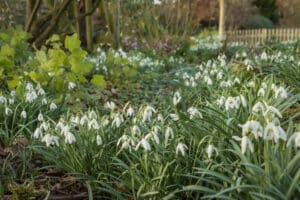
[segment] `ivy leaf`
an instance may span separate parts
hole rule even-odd
[[[65,46],[69,51],[73,52],[75,49],[80,48],[80,39],[79,41],[78,36],[76,33],[71,36],[67,36],[65,40]]]
[[[105,88],[106,86],[106,82],[103,75],[95,74],[97,75],[94,75],[91,81],[91,83],[101,88]]]
[[[8,87],[13,90],[14,89],[19,85],[19,80],[18,79],[14,79],[12,80],[8,80],[7,83]]]

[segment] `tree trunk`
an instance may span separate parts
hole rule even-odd
[[[35,20],[37,12],[41,4],[41,0],[36,0],[35,4],[33,4],[33,1],[29,0],[27,1],[26,16],[26,20],[25,31],[29,32],[33,22]]]
[[[225,8],[226,10],[225,5],[226,7],[225,3],[225,0],[219,0],[219,37],[222,41],[223,40],[225,39]]]
[[[120,17],[121,13],[120,4],[120,0],[116,0],[115,3],[116,1],[116,10],[115,25],[115,37],[116,49],[119,49],[120,47]]]
[[[92,51],[92,47],[93,43],[92,38],[92,24],[91,15],[87,15],[86,17],[85,15],[85,21],[86,35],[86,39],[87,49],[90,51]],[[92,9],[92,4],[91,0],[85,0],[85,13],[89,13]]]

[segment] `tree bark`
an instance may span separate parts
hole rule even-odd
[[[70,4],[73,1],[71,0],[64,0],[61,4],[59,8],[60,9],[55,9],[52,13],[49,25],[42,31],[40,35],[37,36],[34,40],[34,44],[36,47],[40,47],[44,41],[48,38],[55,28],[57,26],[59,19],[63,13],[63,12],[67,10],[67,8]]]
[[[41,0],[37,0],[34,5],[34,7],[31,6],[33,6],[33,2],[30,0],[28,0],[27,3],[28,4],[27,7],[27,16],[25,30],[27,32],[29,32],[32,24],[36,16],[38,10],[41,4]]]
[[[86,40],[87,48],[90,52],[92,49],[92,43],[93,45],[92,36],[92,22],[91,17],[92,16],[88,15],[86,16],[85,17],[85,22]],[[92,4],[91,0],[85,0],[85,13],[89,13],[92,9]]]
[[[219,0],[219,38],[222,40],[226,39],[225,38],[225,9],[226,11],[225,5],[226,7],[225,2],[225,0]]]
[[[116,18],[115,23],[115,37],[116,49],[119,49],[121,45],[120,44],[120,19],[121,21],[120,17],[121,13],[120,4],[120,0],[116,0],[115,3],[116,1],[116,16],[115,20]]]

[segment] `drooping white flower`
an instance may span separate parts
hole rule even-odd
[[[294,143],[296,148],[297,146],[299,149],[300,145],[300,132],[295,132],[289,139],[287,143],[287,146],[290,146],[293,141]]]
[[[165,131],[165,141],[168,141],[170,137],[172,140],[174,137],[174,132],[172,128],[168,126]]]
[[[50,110],[52,111],[56,109],[57,109],[57,105],[56,104],[52,102],[50,105]]]
[[[38,121],[43,121],[44,119],[43,115],[41,114],[43,113],[39,113],[38,117]]]
[[[210,159],[212,158],[214,151],[218,156],[218,151],[216,147],[214,145],[210,144],[209,144],[206,150],[209,160]]]
[[[180,102],[182,97],[181,96],[179,92],[177,90],[174,94],[173,99],[173,105],[175,106]]]
[[[20,118],[26,119],[27,118],[27,114],[26,111],[23,110],[20,115],[22,117]]]
[[[161,4],[161,0],[154,0],[153,4],[154,2],[154,5],[160,5]]]
[[[68,89],[71,90],[75,88],[76,86],[76,84],[72,82],[69,82],[68,85]]]
[[[97,145],[100,145],[98,146],[102,145],[103,141],[102,142],[102,137],[99,135],[97,135],[96,140]]]
[[[287,98],[288,96],[286,89],[284,87],[280,86],[281,87],[276,87],[274,90],[275,94],[275,98]]]
[[[131,128],[131,132],[133,136],[137,136],[136,135],[140,136],[141,134],[140,128],[136,125],[135,125]]]
[[[238,109],[239,107],[239,98],[232,97],[228,97],[226,101],[225,102],[225,109],[227,110],[234,109]]]
[[[268,53],[264,52],[262,53],[260,58],[262,59],[260,60],[267,60],[268,58],[267,54]]]
[[[239,125],[242,129],[242,135],[244,136],[249,134],[247,133],[253,134],[257,140],[258,137],[263,137],[263,128],[261,124],[260,123],[260,122],[253,120],[249,120],[251,121],[248,121],[244,124],[243,125]]]
[[[190,119],[194,119],[192,118],[196,117],[202,118],[203,117],[201,113],[198,109],[194,107],[189,107],[191,108],[188,108],[187,112],[189,113],[190,117]]]
[[[41,130],[47,131],[49,128],[49,124],[46,122],[42,122],[42,124],[40,126]]]
[[[42,135],[42,130],[40,128],[36,128],[34,132],[34,133],[33,137],[37,139],[41,137]]]
[[[80,120],[78,116],[73,116],[70,118],[70,122],[76,124],[77,126],[80,122]]]
[[[264,112],[265,111],[265,107],[263,103],[259,102],[257,102],[252,108],[252,112],[255,113]]]
[[[96,119],[93,119],[89,121],[88,126],[89,131],[91,129],[97,130],[101,127],[100,126]]]
[[[221,96],[216,102],[218,106],[223,106],[225,104],[226,100],[227,99],[223,96]]]
[[[15,100],[13,98],[9,98],[8,100],[10,105],[13,104],[14,104]]]
[[[39,84],[36,89],[37,89],[37,94],[40,95],[45,95],[45,91],[43,89]]]
[[[145,149],[143,150],[150,151],[151,151],[151,147],[149,141],[148,143],[147,139],[143,138],[137,145],[135,149],[136,152],[139,148],[141,146]]]
[[[13,112],[9,107],[5,107],[5,115],[7,115],[7,116],[12,114]]]
[[[120,126],[124,120],[122,115],[118,113],[119,114],[115,114],[113,118],[112,125],[112,126],[117,128],[120,127]]]
[[[173,121],[178,121],[179,120],[179,116],[177,114],[173,113],[169,114],[169,115]]]
[[[75,141],[76,143],[76,139],[74,135],[70,132],[67,132],[64,134],[65,138],[65,143],[70,144],[74,143]]]
[[[111,110],[114,110],[116,106],[115,103],[110,101],[111,102],[106,102],[104,107]]]
[[[80,122],[79,122],[81,126],[84,126],[84,124],[88,124],[90,120],[86,115],[83,115],[80,120]]]
[[[280,118],[282,118],[282,115],[280,111],[276,108],[275,107],[266,105],[266,109],[267,108],[265,112],[264,111],[264,116],[267,116],[270,112],[273,116],[275,114],[276,115]],[[271,117],[274,118],[274,116]]]
[[[265,95],[265,90],[262,86],[262,88],[260,88],[257,94],[257,96],[259,96],[264,97]]]
[[[176,148],[176,154],[177,156],[180,152],[182,156],[185,156],[186,152],[185,152],[188,148],[185,144],[181,143],[178,143],[177,147]]]
[[[127,110],[126,114],[127,116],[128,117],[134,116],[133,115],[134,113],[134,109],[130,106]]]
[[[281,139],[285,141],[287,140],[287,136],[285,132],[282,128],[282,127],[274,125],[276,124],[272,122],[269,122],[265,128],[264,131],[264,139],[269,140],[274,140],[275,143],[277,143],[279,139]]]
[[[93,110],[91,111],[89,111],[88,116],[90,119],[97,119],[97,115],[95,111]]]
[[[41,141],[46,143],[47,148],[48,147],[52,145],[60,146],[59,145],[58,139],[60,139],[56,136],[50,135],[51,134],[46,134],[42,139]]]
[[[144,110],[143,113],[143,120],[142,120],[143,122],[150,121],[151,121],[152,115],[152,114],[156,112],[154,108],[148,105],[147,105]]]
[[[0,103],[2,104],[6,104],[7,103],[7,99],[3,96],[0,96]]]
[[[233,136],[234,139],[238,141],[241,141],[241,150],[242,154],[246,154],[245,153],[247,149],[248,146],[251,152],[254,152],[254,148],[252,143],[250,139],[249,140],[248,136],[245,135],[241,138],[237,136]]]
[[[42,105],[46,105],[48,102],[46,98],[43,98],[42,101]]]
[[[31,103],[36,99],[37,99],[38,96],[37,95],[35,91],[28,91],[25,95],[25,102],[27,103]]]

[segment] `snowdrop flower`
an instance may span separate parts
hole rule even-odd
[[[234,139],[238,141],[241,141],[241,150],[242,154],[246,154],[245,153],[247,149],[248,146],[251,152],[254,152],[254,148],[252,143],[250,139],[245,135],[241,138],[237,136],[233,136]]]
[[[3,96],[0,96],[0,103],[2,104],[6,104],[7,103],[7,99]]]
[[[57,109],[57,105],[56,104],[52,102],[50,105],[50,110],[52,111],[56,109]]]
[[[73,115],[70,119],[70,122],[75,124],[78,125],[80,121],[79,117],[77,115],[75,118]]]
[[[27,118],[27,114],[26,111],[23,110],[20,115],[22,117],[20,118],[26,119]]]
[[[69,82],[68,85],[68,89],[71,90],[75,88],[76,86],[76,84],[72,82]]]
[[[45,95],[45,91],[42,89],[40,85],[38,85],[37,88],[37,94],[40,95]]]
[[[268,58],[267,54],[265,53],[267,52],[263,52],[261,55],[261,59],[263,60],[267,60]]]
[[[190,109],[189,107],[187,111],[190,115],[190,117],[191,121],[194,117],[196,117],[202,118],[203,117],[199,110],[198,109],[194,107],[190,107]]]
[[[180,102],[182,97],[181,96],[179,92],[178,91],[176,92],[175,93],[173,97],[173,105],[175,106]]]
[[[247,71],[251,71],[255,69],[254,68],[251,64],[247,64]]]
[[[31,91],[34,90],[33,85],[31,83],[27,83],[26,85],[26,89],[27,91]]]
[[[100,145],[98,146],[102,145],[103,142],[101,136],[99,135],[97,135],[96,140],[97,145]]]
[[[216,154],[217,155],[218,155],[218,151],[216,147],[214,145],[210,144],[209,144],[206,150],[208,157],[210,160],[212,158],[214,151]]]
[[[135,149],[136,152],[139,148],[141,146],[145,149],[143,150],[150,151],[151,151],[151,147],[149,141],[148,143],[147,139],[143,138],[137,145]]]
[[[76,138],[75,137],[71,132],[67,132],[64,136],[65,136],[65,143],[70,144],[74,143],[75,141],[76,143]]]
[[[281,86],[275,89],[275,98],[279,98],[277,97],[283,98],[287,98],[288,96],[287,92],[284,87]]]
[[[49,129],[49,126],[47,122],[42,122],[41,126],[40,124],[40,129],[46,131]]]
[[[169,115],[173,121],[178,121],[179,120],[179,116],[177,114],[173,113]]]
[[[58,139],[60,139],[56,136],[50,135],[51,134],[46,134],[42,139],[41,141],[46,143],[47,148],[48,147],[52,145],[60,146],[59,145]]]
[[[43,115],[40,113],[39,113],[38,117],[38,121],[43,121],[44,119]]]
[[[37,139],[42,136],[42,130],[40,128],[36,128],[34,132],[33,137]]]
[[[5,115],[7,115],[7,116],[12,114],[13,112],[10,108],[6,107],[5,110]]]
[[[181,143],[178,143],[177,147],[176,148],[176,154],[177,156],[180,152],[182,156],[185,156],[185,152],[188,148],[185,144]]]
[[[9,104],[14,104],[14,99],[12,98],[9,99]]]
[[[127,110],[126,114],[127,116],[128,117],[134,116],[133,115],[134,113],[134,109],[130,106]]]
[[[226,100],[227,99],[223,96],[221,96],[216,102],[218,106],[223,106],[225,104]]]
[[[161,3],[161,1],[159,0],[154,0],[154,5],[160,5]]]
[[[236,83],[240,84],[240,79],[236,77],[233,82]]]
[[[86,115],[83,115],[80,120],[80,122],[79,122],[81,126],[84,126],[84,124],[88,124],[90,120],[89,119]]]
[[[239,107],[239,103],[237,98],[232,97],[228,97],[225,103],[225,109],[227,110],[232,109],[236,109],[234,108],[238,109]]]
[[[266,106],[267,108],[264,114],[265,118],[270,111],[271,111],[271,113],[276,115],[280,118],[282,118],[282,115],[280,111],[276,108],[272,106],[268,106],[266,103]],[[274,118],[274,116],[271,117]]]
[[[28,103],[32,103],[37,97],[37,95],[35,91],[30,91],[32,92],[27,92],[25,96],[25,102]]]
[[[289,138],[289,142],[288,140],[287,146],[291,146],[290,145],[293,140],[295,144],[295,146],[299,148],[300,146],[300,132],[296,132]]]
[[[141,132],[138,126],[136,125],[134,125],[131,129],[131,131],[133,136],[137,135],[140,136],[141,134]]]
[[[10,94],[13,98],[16,94],[16,91],[14,90],[10,92]]]
[[[61,134],[66,136],[66,135],[70,133],[70,126],[68,125],[62,125],[61,128]]]
[[[109,120],[107,118],[103,118],[101,122],[102,126],[102,127],[106,127],[109,123]]]
[[[42,100],[42,104],[45,105],[48,103],[46,98],[43,98]]]
[[[101,127],[100,126],[96,120],[97,119],[91,119],[93,120],[89,121],[88,126],[89,131],[91,129],[97,130]]]
[[[265,89],[264,88],[260,88],[257,94],[259,96],[264,97],[265,95]]]
[[[121,124],[124,120],[122,116],[123,115],[117,114],[115,114],[112,122],[112,126],[117,128],[120,127]]]
[[[276,144],[280,138],[281,139],[285,141],[286,141],[287,137],[285,132],[280,126],[276,126],[273,122],[269,122],[265,128],[264,133],[264,139],[269,140],[274,140]]]
[[[114,110],[116,106],[114,102],[106,102],[104,107],[111,110]]]
[[[90,119],[97,119],[97,115],[95,111],[94,112],[93,110],[89,112],[88,115]]]
[[[252,133],[255,137],[257,139],[258,137],[262,137],[263,135],[263,128],[261,124],[257,121],[253,120],[249,120],[251,121],[248,121],[244,124],[243,125],[239,125],[242,129],[242,135],[244,136],[248,134],[248,133]]]
[[[223,73],[222,72],[218,72],[217,77],[218,80],[221,80],[223,77]]]
[[[169,141],[167,140],[171,137],[172,140],[174,137],[174,133],[172,128],[171,127],[167,127],[165,131],[165,141]]]
[[[247,85],[249,87],[254,88],[256,85],[254,81],[250,81]]]
[[[157,144],[161,143],[160,142],[160,140],[156,132],[154,131],[152,131],[148,134],[147,134],[145,138],[148,139],[148,138],[152,138],[155,142]]]
[[[148,105],[147,105],[144,110],[143,113],[143,120],[141,121],[145,122],[148,121],[146,120],[151,121],[152,116],[153,115],[151,114],[156,112],[154,108]]]
[[[260,102],[257,102],[252,108],[252,112],[255,113],[264,112],[265,108],[264,104]]]

